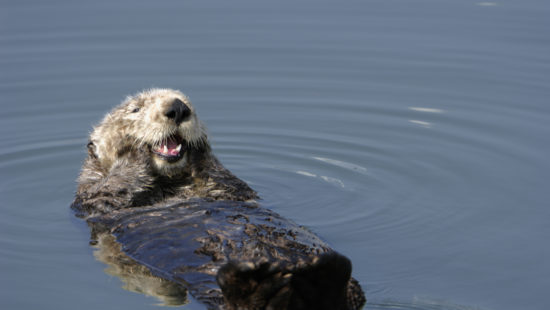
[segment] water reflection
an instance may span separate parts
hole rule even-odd
[[[409,110],[417,111],[418,112],[435,113],[442,113],[445,112],[441,109],[434,108],[418,107],[409,107]]]
[[[409,122],[414,124],[419,125],[425,128],[431,128],[432,126],[433,125],[429,122],[417,120],[409,120]]]
[[[342,188],[346,188],[345,184],[340,180],[336,178],[326,176],[322,175],[317,175],[309,172],[303,171],[296,171],[297,174],[309,177],[315,178],[319,178],[324,181],[330,184],[332,184],[338,186]]]
[[[314,156],[312,158],[335,166],[349,170],[363,174],[367,174],[367,168],[363,167],[359,165],[339,160],[329,158]]]
[[[123,288],[129,291],[142,294],[153,297],[160,301],[159,305],[168,306],[180,306],[188,303],[187,293],[187,289],[182,285],[153,275],[148,268],[143,265],[137,263],[122,252],[120,244],[115,241],[115,237],[110,234],[102,234],[97,237],[97,243],[93,246],[95,247],[94,258],[109,266],[104,270],[107,274],[118,277],[124,283]]]
[[[495,2],[478,2],[477,5],[481,6],[485,6],[487,7],[492,6],[496,6],[499,4]]]

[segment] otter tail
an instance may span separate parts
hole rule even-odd
[[[217,274],[217,281],[222,290],[227,309],[287,309],[291,310],[306,309],[318,309],[351,310],[360,309],[366,301],[362,291],[356,280],[351,277],[351,262],[345,257],[332,251],[316,257],[308,262],[304,262],[291,266],[287,264],[275,263],[264,260],[255,263],[247,262],[230,262],[222,267]]]

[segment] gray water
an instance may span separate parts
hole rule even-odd
[[[94,259],[87,226],[69,211],[89,131],[109,109],[131,94],[148,87],[174,87],[188,94],[208,128],[215,151],[226,166],[257,189],[267,207],[310,228],[354,262],[354,275],[361,283],[369,300],[366,309],[548,309],[550,282],[550,218],[548,177],[550,170],[550,2],[533,0],[484,2],[460,0],[292,1],[0,1],[0,309],[159,309],[156,299],[124,290],[121,280],[102,271],[107,267]],[[203,309],[193,299],[184,309]]]

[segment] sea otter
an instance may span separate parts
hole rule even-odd
[[[112,261],[121,266],[139,265],[141,271],[177,284],[209,308],[218,309],[360,309],[366,301],[358,282],[351,277],[351,263],[311,232],[274,212],[259,206],[257,193],[223,166],[212,153],[206,131],[188,97],[179,91],[168,89],[150,89],[128,97],[104,117],[103,121],[93,129],[87,146],[88,152],[79,177],[76,196],[72,206],[77,216],[85,218],[92,229],[92,241],[97,243],[110,238],[111,248],[117,247],[118,255],[110,255]]]

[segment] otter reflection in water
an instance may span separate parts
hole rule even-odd
[[[92,231],[92,239],[115,253],[110,255],[110,264],[121,270],[129,266],[147,277],[158,277],[175,284],[168,289],[182,293],[186,290],[209,308],[232,309],[360,309],[366,301],[358,282],[351,277],[351,264],[348,259],[337,253],[316,236],[302,227],[257,204],[258,195],[249,186],[226,169],[212,154],[205,130],[188,98],[178,91],[166,89],[152,89],[127,98],[122,104],[112,110],[93,131],[88,144],[88,156],[83,164],[75,200],[72,205],[77,215],[86,219]]]
[[[187,289],[181,284],[155,276],[149,269],[130,258],[123,252],[119,243],[117,243],[114,236],[110,234],[100,234],[93,243],[95,248],[94,257],[109,266],[104,270],[107,274],[118,277],[124,284],[123,288],[129,291],[143,294],[154,297],[159,300],[159,305],[172,306],[184,305],[188,302],[187,295]]]

